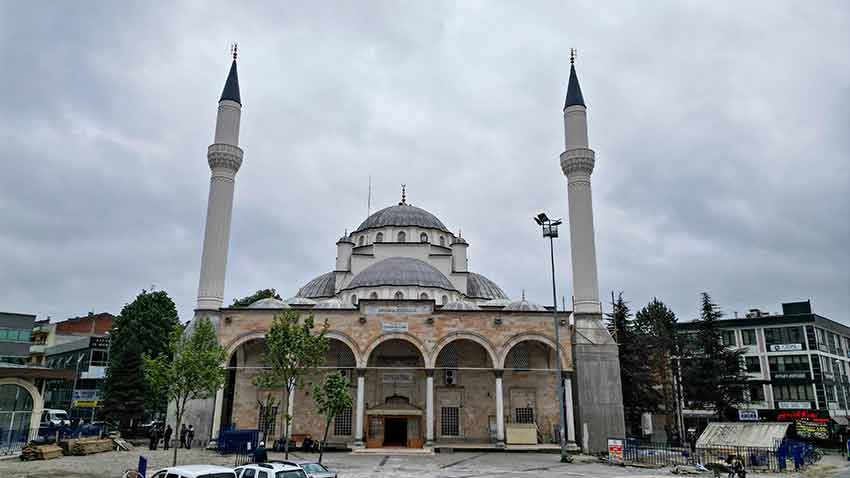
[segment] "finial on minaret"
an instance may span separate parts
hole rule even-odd
[[[524,288],[522,291],[522,301],[526,301],[526,292]]]
[[[234,61],[236,61],[238,56],[238,46],[237,42],[233,42],[231,45],[231,54]]]
[[[401,202],[398,204],[401,205],[406,205],[406,186],[407,185],[403,184],[400,186],[402,187],[401,194]]]
[[[571,48],[570,51],[570,62],[572,66],[575,62],[575,59],[577,51],[575,48]]]

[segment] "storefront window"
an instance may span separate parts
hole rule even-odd
[[[26,440],[29,435],[29,431],[33,402],[30,393],[24,388],[18,385],[10,384],[0,385],[0,445]]]

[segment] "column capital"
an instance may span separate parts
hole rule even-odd
[[[500,379],[503,377],[504,373],[504,369],[494,369],[493,371],[496,378]]]
[[[436,369],[430,368],[426,368],[425,371],[427,377],[429,377],[433,378],[435,370]]]
[[[568,371],[562,371],[561,374],[562,380],[572,379],[572,372]]]
[[[365,377],[367,369],[365,368],[358,368],[357,367],[356,372],[358,378],[363,377]]]

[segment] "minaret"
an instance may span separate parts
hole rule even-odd
[[[591,187],[591,176],[595,162],[595,153],[589,146],[587,130],[587,110],[575,70],[575,50],[572,50],[570,75],[564,108],[565,150],[560,157],[561,168],[567,179],[574,305],[573,350],[573,377],[565,376],[565,383],[575,379],[576,433],[584,451],[592,453],[606,450],[608,437],[625,436],[618,346],[602,321],[597,272]]]
[[[219,102],[214,141],[208,148],[208,163],[211,170],[211,175],[205,231],[197,303],[197,310],[215,310],[222,307],[230,231],[235,181],[236,174],[242,164],[243,152],[238,146],[241,111],[241,101],[237,71],[237,52],[235,44],[232,51],[233,61]]]

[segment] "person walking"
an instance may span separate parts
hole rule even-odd
[[[173,431],[170,425],[167,425],[164,431],[163,442],[163,448],[164,450],[168,450],[170,445],[171,437],[173,433]]]
[[[155,426],[150,427],[149,437],[150,441],[149,448],[153,451],[157,449],[159,438],[158,428]]]
[[[254,452],[253,458],[255,463],[264,463],[268,461],[268,455],[263,440],[258,445]]]
[[[186,441],[187,429],[186,424],[182,424],[181,426],[180,433],[180,448],[186,448]]]
[[[186,435],[186,447],[187,449],[191,449],[195,433],[193,426],[194,425],[189,425]]]

